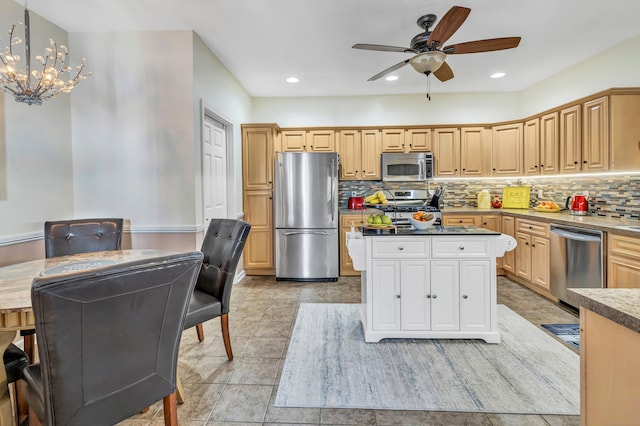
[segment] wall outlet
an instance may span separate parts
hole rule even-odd
[[[543,198],[543,191],[544,190],[540,189],[538,191],[538,198],[541,198],[539,199]]]

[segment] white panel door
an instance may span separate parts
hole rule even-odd
[[[400,330],[400,296],[401,262],[398,260],[375,260],[371,273],[372,279],[372,293],[371,298],[373,307],[372,314],[372,328],[375,330]]]
[[[226,141],[227,139],[225,126],[206,115],[203,126],[202,162],[203,160],[203,194],[204,220],[205,230],[208,226],[212,218],[228,218],[227,191],[228,181],[227,176]]]
[[[459,330],[459,261],[455,260],[436,260],[431,262],[431,330],[436,331],[454,331]]]
[[[464,331],[485,331],[490,330],[491,318],[490,308],[491,306],[490,295],[491,279],[491,261],[460,261],[460,329]]]

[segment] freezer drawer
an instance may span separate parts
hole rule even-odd
[[[338,238],[338,229],[276,229],[276,280],[308,281],[336,281],[339,273]]]

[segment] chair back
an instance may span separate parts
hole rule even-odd
[[[123,218],[96,218],[94,219],[83,219],[56,221],[47,221],[44,226],[45,246],[45,254],[47,258],[81,253],[114,250],[121,250],[123,223]]]
[[[44,424],[95,425],[112,425],[137,413],[173,392],[176,387],[177,356],[186,312],[202,259],[202,252],[185,253],[130,262],[87,271],[35,278],[32,287],[32,297],[44,394]]]
[[[212,295],[222,303],[222,314],[228,313],[231,290],[238,263],[246,242],[251,227],[249,223],[240,220],[226,219],[212,219],[208,227],[201,249],[204,256],[203,263],[196,284],[197,289]]]

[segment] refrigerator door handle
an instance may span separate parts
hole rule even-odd
[[[300,235],[331,235],[331,233],[330,232],[318,231],[291,231],[289,232],[284,232],[281,234],[285,236]]]
[[[331,220],[335,222],[335,210],[333,206],[334,206],[336,190],[336,186],[335,182],[337,174],[336,175],[335,166],[335,160],[331,159],[331,175],[332,179],[331,186],[332,189],[331,194]]]

